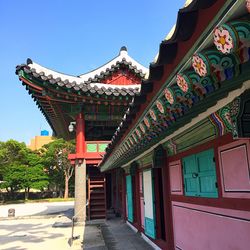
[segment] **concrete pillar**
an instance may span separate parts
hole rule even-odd
[[[75,170],[75,196],[74,215],[75,217],[77,222],[85,222],[86,218],[86,160],[84,159],[80,160],[78,160],[76,161]]]
[[[74,215],[76,219],[77,222],[85,222],[86,218],[86,160],[84,159],[84,155],[86,151],[85,132],[85,124],[84,115],[83,113],[79,113],[76,118],[76,148],[75,181],[75,200]]]

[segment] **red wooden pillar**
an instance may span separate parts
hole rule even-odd
[[[86,152],[85,133],[85,122],[83,113],[79,113],[76,118],[76,152],[77,156],[75,157],[79,158],[84,157],[84,153]]]
[[[135,201],[136,217],[136,221],[138,230],[141,231],[142,226],[141,223],[141,217],[140,200],[140,182],[139,169],[137,168],[135,176]]]
[[[162,177],[163,191],[163,196],[165,197],[164,202],[164,208],[166,212],[165,215],[165,228],[166,240],[168,248],[169,249],[174,249],[174,237],[173,228],[172,209],[171,199],[170,184],[169,164],[167,157],[166,155],[166,159],[164,163],[164,167],[162,169],[162,173],[163,179]]]
[[[75,173],[75,196],[74,215],[77,221],[82,222],[86,221],[86,164],[85,155],[86,151],[85,132],[85,124],[84,117],[83,113],[79,113],[77,117],[76,118],[76,142]]]
[[[126,203],[126,176],[125,171],[123,171],[122,178],[122,217],[125,221],[127,219],[126,208],[127,204]]]

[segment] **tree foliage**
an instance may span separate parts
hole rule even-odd
[[[14,140],[9,140],[5,142],[0,142],[0,174],[3,174],[5,171],[6,167],[10,166],[9,165],[14,163],[17,162],[22,164],[25,160],[25,156],[27,155],[27,150],[28,150],[25,144],[23,143],[18,142]]]
[[[28,199],[30,188],[42,190],[46,188],[52,191],[58,191],[62,194],[64,190],[64,197],[67,198],[69,190],[69,182],[73,174],[74,169],[68,159],[68,154],[74,152],[75,146],[73,142],[62,140],[64,139],[57,139],[52,142],[43,146],[39,151],[32,151],[26,147],[25,143],[21,143],[14,140],[10,140],[5,142],[0,142],[0,188],[5,188],[14,199],[14,193],[20,190],[24,189],[25,193],[25,198]]]
[[[59,191],[64,190],[64,198],[68,198],[68,192],[69,182],[73,174],[74,169],[69,160],[68,159],[68,154],[73,153],[75,149],[75,144],[71,141],[66,141],[62,139],[58,139],[54,141],[47,144],[43,146],[41,152],[44,163],[47,169],[47,172],[49,176],[50,188],[54,188]]]
[[[39,155],[35,152],[33,152],[27,148],[25,144],[18,142],[14,140],[8,140],[10,141],[0,143],[0,171],[2,182],[0,185],[1,188],[5,188],[13,197],[14,193],[15,192],[21,189],[25,189],[25,198],[28,198],[29,192],[31,188],[42,190],[48,186],[48,177],[44,169],[43,161]]]

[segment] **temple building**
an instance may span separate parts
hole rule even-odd
[[[192,0],[184,8],[179,10],[176,24],[173,30],[160,45],[158,56],[150,66],[149,78],[141,84],[151,90],[146,94],[142,88],[140,96],[135,96],[134,101],[107,148],[106,153],[100,167],[102,172],[111,172],[115,179],[113,193],[114,207],[134,230],[138,232],[157,249],[208,250],[249,249],[250,245],[250,104],[250,22],[249,17],[250,1]],[[137,100],[142,96],[146,97],[143,103]]]
[[[129,57],[125,48],[122,48],[118,57],[96,70],[76,77],[64,75],[47,69],[33,62],[29,58],[26,64],[17,66],[16,72],[57,135],[69,139],[76,137],[76,154],[68,156],[75,166],[75,212],[79,219],[85,219],[84,205],[86,200],[85,185],[86,168],[88,179],[88,220],[105,216],[106,209],[113,208],[117,216],[121,216],[131,228],[138,233],[156,249],[208,250],[249,249],[250,243],[250,79],[250,17],[250,0],[188,0],[183,8],[179,10],[175,26],[160,44],[158,55],[150,65],[148,70]],[[68,125],[72,131],[75,127],[76,134],[68,132]]]
[[[56,137],[61,137],[67,140],[76,138],[76,153],[68,157],[75,166],[75,216],[80,220],[85,220],[86,215],[85,213],[86,199],[88,199],[88,219],[106,218],[106,210],[111,204],[110,202],[106,203],[106,192],[111,192],[111,182],[106,186],[106,179],[112,178],[108,175],[101,174],[97,166],[101,160],[106,147],[114,135],[116,129],[127,111],[129,105],[144,87],[140,84],[147,75],[149,70],[128,55],[126,47],[122,47],[118,55],[107,63],[100,67],[90,72],[77,76],[73,76],[60,73],[44,67],[28,59],[26,64],[16,66],[16,73],[23,84],[50,125]],[[86,189],[86,184],[86,176],[88,180]]]

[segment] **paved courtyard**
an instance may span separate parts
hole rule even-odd
[[[59,202],[57,203],[35,203],[29,204],[7,205],[0,206],[0,249],[3,250],[62,250],[78,250],[82,249],[87,250],[124,250],[153,249],[141,237],[137,232],[137,234],[125,223],[120,219],[115,217],[106,221],[102,220],[89,223],[85,226],[76,226],[73,234],[76,239],[70,248],[70,242],[72,230],[71,223],[71,219],[73,215],[73,202]],[[11,219],[7,218],[9,208],[15,208],[17,217]]]
[[[42,250],[58,249],[63,250],[70,249],[81,249],[80,240],[73,248],[69,248],[68,241],[71,235],[71,227],[54,227],[55,223],[60,221],[61,218],[46,218],[42,219],[26,219],[6,220],[0,221],[0,250],[37,250],[44,249]],[[74,235],[83,235],[83,227],[77,227]]]
[[[74,206],[74,201],[68,201],[66,202],[46,202],[32,203],[18,204],[0,205],[0,218],[3,217],[7,217],[8,215],[8,209],[13,208],[15,209],[15,213],[16,217],[24,216],[37,215],[43,215],[54,214],[67,211],[71,209],[72,210]]]

